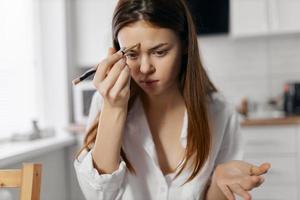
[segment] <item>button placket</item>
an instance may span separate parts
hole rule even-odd
[[[166,200],[167,200],[168,194],[168,186],[166,181],[164,180],[163,180],[158,184],[158,188],[159,194],[158,193],[159,199]]]
[[[166,190],[165,186],[161,186],[160,188],[160,192],[162,192],[162,193],[166,192]]]

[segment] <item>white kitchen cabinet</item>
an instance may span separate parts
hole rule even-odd
[[[300,32],[300,0],[273,0],[272,3],[274,4],[274,8],[276,12],[274,14],[274,21],[277,22],[273,28],[273,31],[278,32]]]
[[[270,162],[272,166],[270,171],[265,176],[266,180],[261,187],[255,189],[251,192],[253,199],[258,200],[272,199],[281,200],[296,200],[300,199],[300,174],[299,170],[300,166],[299,156],[300,152],[300,126],[295,124],[296,125],[252,126],[243,126],[242,130],[244,141],[245,156],[244,160],[254,164],[258,165],[264,162]]]
[[[267,14],[268,6],[268,0],[231,0],[230,4],[231,15],[230,14],[231,25],[230,30],[232,35],[236,36],[243,35],[251,35],[266,34],[268,31],[268,12]]]
[[[260,35],[267,35],[287,33],[300,33],[300,0],[230,0],[230,32],[233,37],[251,36]]]

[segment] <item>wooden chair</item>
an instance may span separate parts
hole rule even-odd
[[[0,189],[3,188],[20,188],[20,200],[39,200],[40,198],[41,176],[41,172],[42,168],[41,164],[29,163],[24,163],[22,169],[14,169],[0,170]]]

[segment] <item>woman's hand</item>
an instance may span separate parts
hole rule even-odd
[[[245,200],[251,200],[251,196],[248,191],[252,190],[254,188],[260,186],[264,182],[264,178],[261,175],[265,174],[270,168],[270,163],[264,163],[258,167],[243,161],[231,161],[217,166],[213,174],[211,186],[214,187],[218,187],[222,192],[227,199],[231,200],[235,200],[234,194],[241,196]]]
[[[116,108],[127,108],[128,102],[130,95],[130,70],[126,63],[126,59],[121,52],[117,52],[111,47],[108,51],[108,56],[102,61],[98,65],[98,67],[93,80],[93,84],[97,90],[102,96],[104,100],[104,104]]]

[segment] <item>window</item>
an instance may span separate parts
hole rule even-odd
[[[36,52],[38,52],[36,48],[36,28],[35,5],[34,0],[1,0],[0,3],[0,138],[8,137],[15,132],[22,132],[31,129],[31,120],[38,118],[38,112],[37,91],[36,72],[38,71]]]

